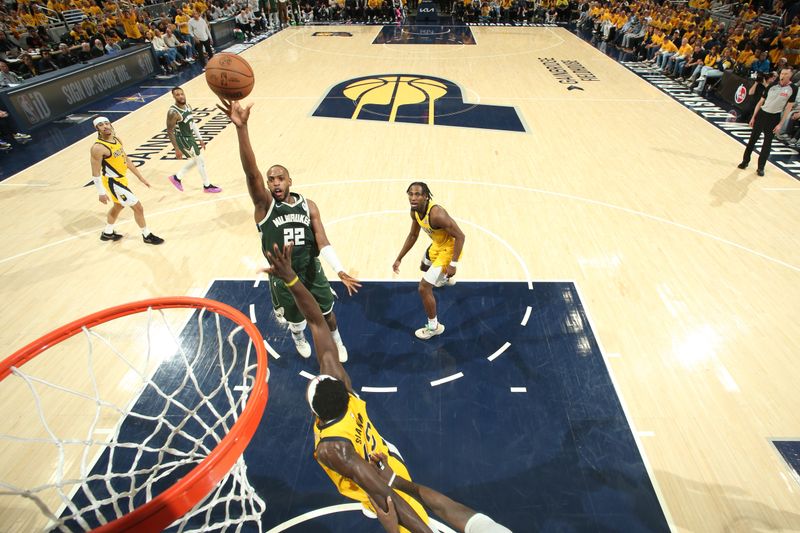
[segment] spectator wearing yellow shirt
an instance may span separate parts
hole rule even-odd
[[[194,40],[190,33],[188,22],[189,22],[189,18],[186,14],[179,10],[175,17],[175,23],[177,27],[177,32],[180,38],[187,40],[194,46]]]
[[[135,13],[129,9],[122,10],[122,12],[120,17],[125,33],[127,39],[134,41],[142,41],[143,37],[137,23],[137,18]]]
[[[664,61],[664,65],[662,69],[662,72],[667,75],[672,75],[677,72],[677,64],[680,60],[681,69],[683,64],[691,55],[693,51],[693,46],[687,37],[682,37],[681,45],[674,54],[670,56]]]
[[[649,43],[645,45],[646,55],[646,62],[651,63],[654,59],[655,54],[659,51],[665,39],[665,35],[663,30],[657,28],[650,36]]]
[[[660,49],[656,54],[654,60],[655,64],[654,68],[663,69],[666,65],[668,59],[677,53],[678,47],[675,43],[676,37],[667,37],[664,41]]]

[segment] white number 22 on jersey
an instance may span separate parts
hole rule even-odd
[[[284,246],[290,243],[293,243],[297,246],[304,246],[304,228],[284,228]]]

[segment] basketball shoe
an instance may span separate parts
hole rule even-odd
[[[296,348],[300,356],[304,358],[309,358],[311,355],[311,347],[302,332],[298,334],[292,333],[292,338],[294,342]]]
[[[420,339],[427,340],[435,336],[440,335],[445,331],[445,327],[443,324],[439,323],[435,329],[431,329],[427,325],[415,331],[415,336]]]

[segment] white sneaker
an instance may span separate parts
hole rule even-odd
[[[293,340],[297,350],[300,356],[304,358],[309,358],[311,355],[311,347],[307,340],[303,337],[296,337],[292,335]]]
[[[346,347],[341,343],[336,343],[336,345],[338,352],[339,361],[342,363],[347,362],[348,358],[348,353]]]
[[[415,336],[420,339],[427,340],[444,332],[445,328],[443,324],[439,323],[436,329],[430,329],[427,325],[415,331]]]

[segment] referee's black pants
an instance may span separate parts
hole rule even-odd
[[[749,164],[751,155],[762,132],[764,133],[764,139],[758,160],[758,169],[762,170],[764,169],[768,159],[774,134],[774,129],[780,122],[782,113],[768,113],[760,109],[754,121],[754,125],[746,148],[742,160],[743,165]]]

